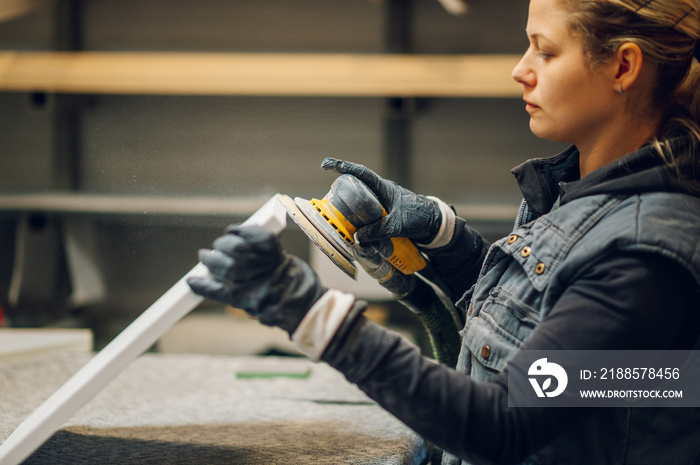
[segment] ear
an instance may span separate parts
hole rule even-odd
[[[624,92],[628,90],[638,79],[641,73],[643,62],[644,61],[642,52],[640,48],[637,44],[630,42],[626,42],[619,47],[613,60],[614,72],[614,91],[618,93],[620,89]]]

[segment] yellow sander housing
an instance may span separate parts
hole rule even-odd
[[[309,237],[334,263],[351,277],[356,278],[356,267],[351,263],[354,259],[353,248],[355,244],[354,234],[360,227],[376,222],[388,213],[371,190],[354,176],[343,174],[335,180],[326,196],[322,200],[315,199],[307,200],[297,197],[294,201],[294,205],[290,205],[291,198],[284,202],[291,217],[304,231]],[[391,238],[392,249],[385,258],[403,274],[410,275],[426,267],[426,261],[412,242],[406,238]],[[299,212],[304,216],[300,217]]]

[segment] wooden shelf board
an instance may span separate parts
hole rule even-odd
[[[372,96],[457,97],[521,97],[521,87],[511,79],[511,71],[519,59],[517,55],[406,55],[384,54],[195,53],[107,52],[0,52],[0,91],[41,91],[63,93],[181,95]]]
[[[37,193],[35,194],[10,194],[0,195],[0,212],[42,212],[79,214],[146,215],[171,216],[176,215],[199,216],[249,216],[265,203],[268,198],[244,197],[185,197],[181,196],[167,197],[81,194],[82,193]],[[484,205],[464,204],[455,206],[457,213],[467,219],[493,221],[513,221],[517,213],[517,205]]]

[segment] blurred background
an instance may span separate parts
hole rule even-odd
[[[96,349],[105,345],[195,264],[197,249],[208,246],[231,223],[242,221],[274,193],[322,198],[335,177],[319,169],[322,158],[330,156],[359,162],[415,191],[443,198],[491,240],[509,233],[521,197],[509,170],[528,158],[551,156],[563,146],[539,140],[528,131],[528,117],[516,83],[511,91],[447,92],[346,92],[342,87],[314,94],[313,89],[294,93],[283,90],[289,71],[285,59],[267,70],[271,78],[278,74],[280,90],[203,92],[194,81],[178,91],[138,89],[151,75],[138,76],[139,61],[128,58],[143,53],[177,57],[241,55],[251,61],[260,56],[298,57],[312,54],[311,68],[324,71],[324,56],[409,55],[431,58],[494,55],[515,64],[528,43],[524,32],[528,3],[515,0],[476,0],[468,3],[427,0],[37,0],[1,1],[0,24],[0,306],[5,327],[88,327],[94,332]],[[166,336],[155,350],[236,353],[285,352],[286,335],[255,331],[254,322],[207,302]],[[409,332],[420,344],[422,336],[408,315],[370,282],[354,283],[328,269],[331,263],[318,255],[300,230],[292,225],[282,235],[283,244],[292,252],[312,262],[331,286],[346,288],[369,300],[378,321]],[[135,91],[89,86],[61,67],[64,53],[90,53],[94,63],[128,51],[123,70],[136,72]],[[8,80],[18,70],[17,57],[36,58],[39,67],[23,66],[19,85]],[[161,80],[164,85],[192,72],[186,61]],[[58,88],[50,83],[54,70],[74,84]],[[463,15],[449,10],[450,3],[469,7]],[[433,72],[434,89],[442,78],[439,67]],[[397,73],[388,78],[397,83],[407,77]]]

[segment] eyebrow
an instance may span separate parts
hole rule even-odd
[[[538,44],[538,46],[541,41],[552,44],[553,42],[547,35],[537,32],[538,33],[528,34],[529,41]]]

